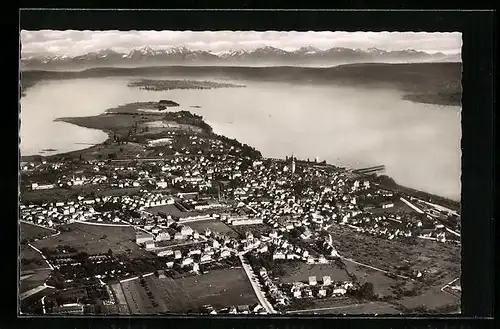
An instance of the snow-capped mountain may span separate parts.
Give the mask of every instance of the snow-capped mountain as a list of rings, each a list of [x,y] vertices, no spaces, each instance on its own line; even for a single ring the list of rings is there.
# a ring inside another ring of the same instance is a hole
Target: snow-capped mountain
[[[185,47],[174,47],[163,49],[158,49],[148,46],[144,46],[125,53],[121,53],[110,49],[105,49],[73,57],[65,55],[53,56],[21,56],[21,68],[28,69],[49,69],[53,67],[104,66],[137,65],[216,65],[317,65],[336,65],[340,63],[375,62],[460,61],[460,55],[447,55],[440,53],[432,54],[412,49],[389,51],[376,48],[370,48],[365,50],[340,47],[335,47],[323,50],[310,46],[304,46],[294,51],[289,51],[269,46],[261,47],[254,50],[246,50],[236,49],[217,55],[209,51],[199,50],[192,50]]]

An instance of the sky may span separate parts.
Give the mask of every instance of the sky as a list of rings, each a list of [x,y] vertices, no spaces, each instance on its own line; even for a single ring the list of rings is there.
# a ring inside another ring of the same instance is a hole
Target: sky
[[[111,49],[121,52],[127,52],[132,49],[147,46],[157,49],[184,46],[192,50],[203,50],[210,51],[216,54],[232,50],[251,50],[264,46],[270,46],[291,51],[304,46],[312,46],[323,50],[334,47],[345,47],[355,49],[367,49],[373,47],[385,50],[398,50],[413,49],[430,53],[441,52],[447,54],[460,54],[462,44],[461,33],[455,32],[440,33],[412,32],[340,32],[318,31],[299,32],[295,31],[267,31],[263,32],[249,31],[120,31],[116,30],[102,31],[82,31],[68,30],[62,31],[48,30],[30,31],[22,30],[21,34],[22,56],[41,55],[60,55],[75,56],[104,49]]]

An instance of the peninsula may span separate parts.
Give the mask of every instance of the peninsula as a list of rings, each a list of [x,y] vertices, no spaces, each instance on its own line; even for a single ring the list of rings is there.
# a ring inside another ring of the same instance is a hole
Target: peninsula
[[[164,90],[183,89],[204,89],[227,88],[241,88],[246,86],[226,83],[221,83],[210,81],[183,80],[159,80],[143,79],[141,80],[132,82],[127,85],[130,87],[137,87],[144,90],[160,91]]]

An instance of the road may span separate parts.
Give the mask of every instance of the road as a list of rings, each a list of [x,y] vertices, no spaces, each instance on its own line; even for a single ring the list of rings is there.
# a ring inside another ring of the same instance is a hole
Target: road
[[[73,222],[78,223],[89,225],[99,226],[116,227],[129,227],[133,225],[129,224],[120,224],[104,223],[92,222],[77,220],[73,220]]]
[[[374,270],[388,274],[389,274],[408,280],[416,281],[414,279],[406,276],[395,274],[392,273],[386,270],[385,270],[369,265],[358,262],[350,258],[347,258],[343,256],[340,256],[340,259],[356,264],[360,266],[366,267]]]
[[[417,207],[413,204],[407,200],[401,197],[400,200],[404,202],[407,205],[418,213],[422,214],[425,212],[421,210],[421,209]]]
[[[41,286],[36,287],[25,292],[20,294],[20,300],[24,300],[24,299],[29,297],[41,291],[42,291],[48,287],[44,285],[39,285]]]
[[[33,249],[40,254],[52,271],[53,269],[54,271],[54,268],[49,262],[44,254],[38,249],[31,244],[29,242],[28,245],[29,246]]]
[[[352,304],[344,305],[332,307],[328,307],[322,308],[311,309],[295,310],[286,312],[287,314],[300,313],[313,312],[320,311],[333,310],[347,308],[352,308],[357,307],[368,304],[373,304],[376,302],[368,302],[370,303]]]
[[[49,227],[37,224],[27,221],[24,220],[20,220],[20,222],[26,224],[35,226],[49,230],[56,232],[57,232],[57,230]]]
[[[260,288],[259,284],[255,281],[254,277],[255,275],[251,267],[246,262],[246,261],[240,253],[239,257],[245,272],[260,303],[269,314],[274,314],[278,313],[269,302],[264,294]]]
[[[456,297],[457,297],[456,295],[449,292],[445,290],[446,288],[450,286],[458,280],[459,280],[459,278],[455,278],[455,279],[451,281],[441,288],[441,291],[444,292],[445,292]]]

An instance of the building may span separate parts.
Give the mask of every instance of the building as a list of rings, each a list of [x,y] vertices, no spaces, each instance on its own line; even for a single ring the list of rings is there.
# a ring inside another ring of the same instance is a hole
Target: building
[[[189,257],[185,258],[182,261],[182,266],[187,266],[193,263],[193,259]]]
[[[33,183],[31,186],[32,190],[42,190],[51,189],[55,187],[55,185],[53,184],[43,184]]]
[[[329,276],[324,276],[323,279],[323,284],[324,286],[328,286],[330,285],[332,281],[331,282],[331,277]]]
[[[316,276],[310,276],[309,279],[309,285],[313,286],[317,284],[317,281]]]
[[[385,209],[394,207],[394,203],[392,202],[383,202],[381,205],[382,208]]]
[[[182,254],[180,250],[175,250],[174,255],[175,259],[180,259],[182,256]]]
[[[52,310],[53,315],[54,314],[70,314],[83,315],[84,313],[84,306],[80,304],[74,303],[70,304],[65,304],[58,307],[54,307]]]
[[[158,252],[157,254],[159,257],[163,257],[173,255],[173,251],[170,249],[166,249],[168,250],[163,250]]]
[[[154,239],[153,235],[150,234],[142,231],[138,231],[136,234],[136,243],[139,245],[146,243],[148,241],[154,241]]]
[[[180,233],[183,235],[188,236],[188,235],[192,235],[193,233],[193,229],[191,227],[187,226],[183,226],[181,229]]]
[[[171,238],[169,233],[164,231],[160,232],[159,232],[155,239],[157,241],[163,241],[170,240],[170,238]]]
[[[145,242],[145,248],[148,249],[154,249],[155,247],[155,242],[153,240],[149,240]]]
[[[241,218],[233,219],[231,222],[232,226],[248,225],[262,224],[263,223],[263,219],[261,218],[257,218]]]

